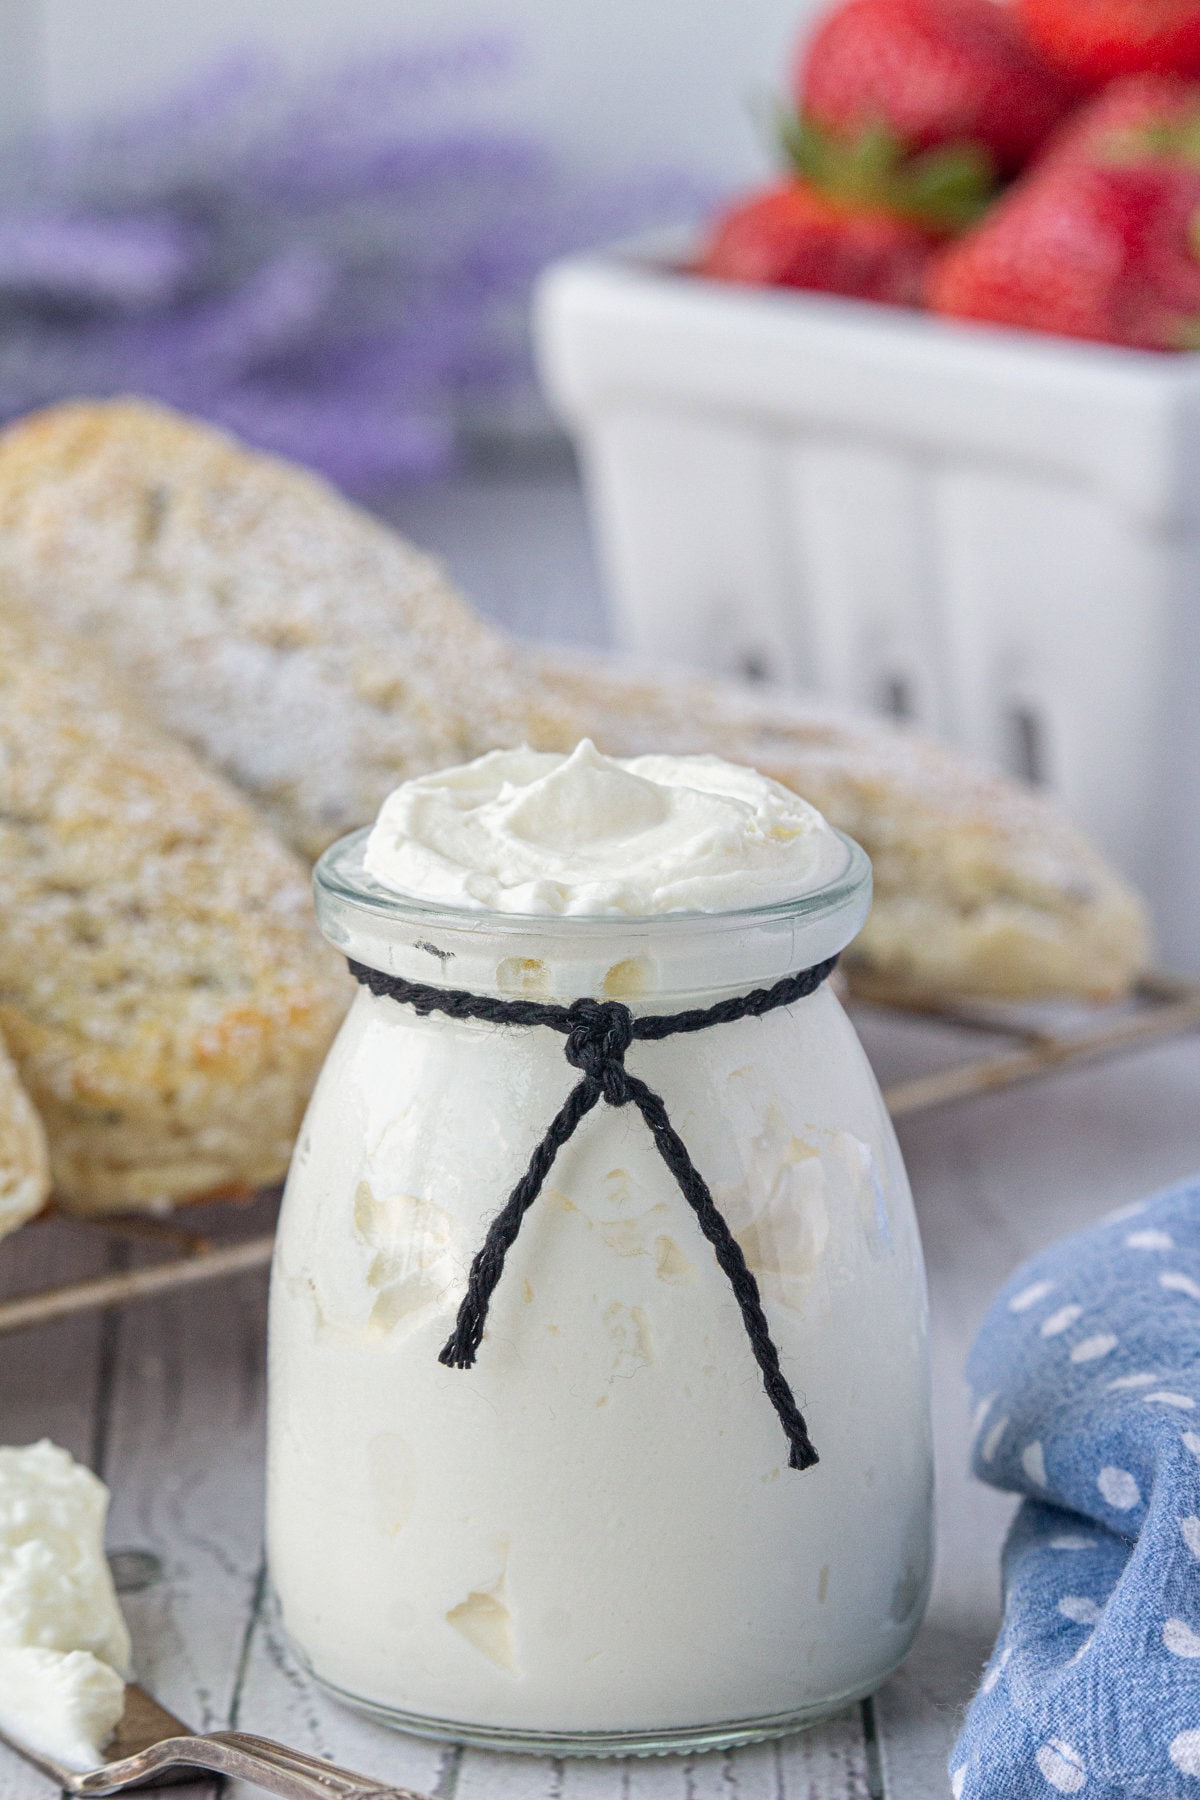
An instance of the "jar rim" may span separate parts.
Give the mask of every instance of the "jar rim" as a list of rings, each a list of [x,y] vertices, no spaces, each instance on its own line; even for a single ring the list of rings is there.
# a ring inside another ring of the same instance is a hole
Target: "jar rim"
[[[870,894],[873,868],[865,851],[850,836],[831,826],[847,853],[846,865],[838,876],[819,887],[778,902],[744,908],[713,911],[675,911],[650,914],[604,913],[576,914],[503,912],[486,908],[470,908],[407,897],[380,884],[364,867],[364,852],[372,827],[359,828],[334,842],[318,860],[312,873],[319,919],[322,899],[360,911],[372,918],[419,928],[530,936],[562,933],[565,938],[627,933],[630,929],[662,931],[682,940],[688,932],[710,932],[727,924],[732,930],[788,922],[815,923]]]

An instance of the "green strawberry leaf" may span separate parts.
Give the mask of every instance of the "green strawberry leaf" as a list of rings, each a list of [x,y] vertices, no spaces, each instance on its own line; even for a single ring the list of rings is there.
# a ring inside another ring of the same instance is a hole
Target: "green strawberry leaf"
[[[972,143],[950,144],[909,155],[901,138],[883,122],[866,125],[852,138],[826,131],[805,117],[780,107],[777,117],[777,137],[791,170],[834,199],[851,204],[883,207],[940,235],[955,235],[977,220],[996,196],[999,172],[983,147]]]
[[[853,140],[826,131],[806,117],[780,107],[778,115],[778,136],[786,159],[795,173],[839,198],[877,204],[903,156],[903,146],[895,134],[882,124],[867,126]]]
[[[1200,351],[1200,316],[1193,315],[1189,318],[1178,320],[1173,333],[1174,342],[1170,347],[1186,352]]]
[[[998,173],[992,157],[979,145],[966,143],[958,145],[950,144],[926,151],[910,159],[898,178],[902,186],[902,209],[934,227],[955,234],[973,224],[987,209],[998,190]]]
[[[1164,161],[1200,164],[1200,109],[1186,115],[1111,132],[1100,149],[1100,154],[1110,162],[1118,164]]]
[[[834,147],[831,139],[803,116],[779,105],[776,112],[776,134],[785,159],[792,172],[820,187],[824,188],[832,177],[832,163],[834,159]]]

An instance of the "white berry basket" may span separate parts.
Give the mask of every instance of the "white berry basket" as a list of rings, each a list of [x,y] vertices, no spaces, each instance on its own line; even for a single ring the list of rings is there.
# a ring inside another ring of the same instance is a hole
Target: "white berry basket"
[[[568,258],[545,272],[536,303],[536,329],[543,385],[577,442],[620,644],[642,659],[766,677],[867,709],[909,717],[977,755],[1047,785],[1153,900],[1162,956],[1180,968],[1200,969],[1200,358],[1154,355],[985,328],[827,296],[723,285],[681,272],[671,244]]]

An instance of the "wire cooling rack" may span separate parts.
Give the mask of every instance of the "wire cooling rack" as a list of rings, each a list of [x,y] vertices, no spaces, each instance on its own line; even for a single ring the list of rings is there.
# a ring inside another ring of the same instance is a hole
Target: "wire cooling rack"
[[[1130,1003],[1066,1018],[1060,1013],[965,1001],[925,1000],[879,990],[854,1006],[959,1028],[975,1050],[980,1032],[996,1039],[999,1047],[983,1055],[967,1055],[943,1069],[886,1085],[883,1096],[893,1119],[900,1120],[925,1111],[1040,1080],[1070,1066],[1113,1057],[1200,1029],[1200,984],[1154,974],[1143,979]],[[32,1291],[0,1301],[0,1335],[90,1311],[106,1309],[267,1267],[275,1241],[271,1232],[227,1242],[188,1228],[186,1212],[169,1219],[135,1215],[80,1222],[79,1230],[99,1231],[114,1241],[130,1240],[162,1251],[160,1260]]]

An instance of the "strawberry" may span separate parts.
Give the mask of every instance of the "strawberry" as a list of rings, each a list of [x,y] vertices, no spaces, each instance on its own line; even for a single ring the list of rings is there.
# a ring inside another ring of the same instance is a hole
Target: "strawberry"
[[[1005,9],[991,0],[845,0],[826,16],[797,58],[793,85],[797,106],[806,124],[851,147],[866,133],[888,132],[901,156],[948,146],[971,152],[997,174],[1017,173],[1080,98],[1076,85],[1040,56]]]
[[[1017,0],[1018,14],[1031,41],[1051,60],[1079,81],[1094,87],[1128,73],[1145,72],[1200,75],[1200,5],[1194,0]]]
[[[694,268],[700,274],[737,282],[811,289],[900,304],[918,305],[934,248],[929,233],[885,208],[858,205],[830,197],[798,179],[766,188],[739,201],[718,219]]]
[[[1200,86],[1163,78],[1135,77],[1115,84],[1078,115],[1045,156],[980,223],[943,254],[930,276],[928,299],[934,311],[1155,351],[1200,346]]]

